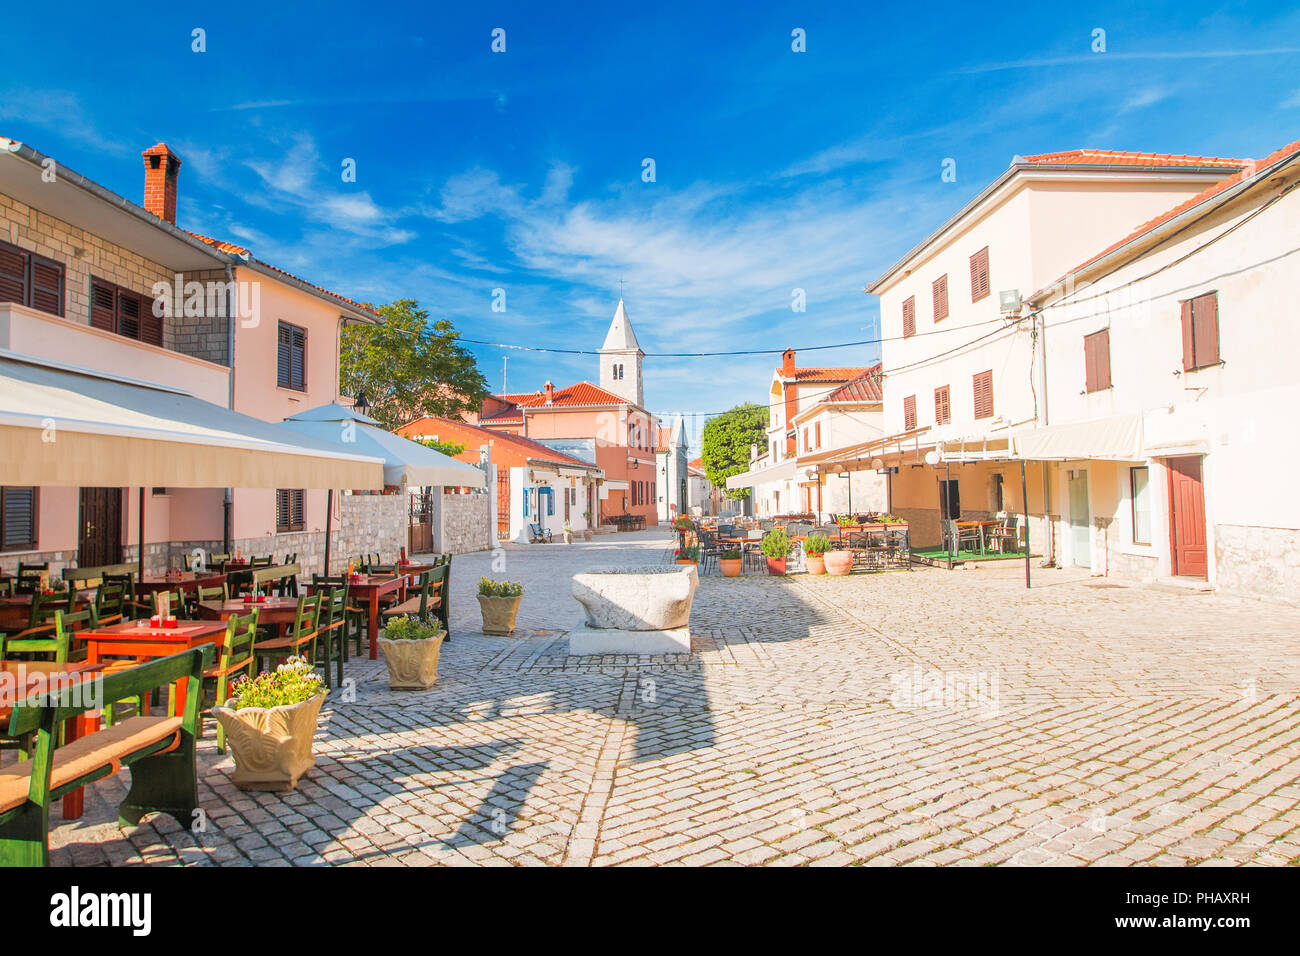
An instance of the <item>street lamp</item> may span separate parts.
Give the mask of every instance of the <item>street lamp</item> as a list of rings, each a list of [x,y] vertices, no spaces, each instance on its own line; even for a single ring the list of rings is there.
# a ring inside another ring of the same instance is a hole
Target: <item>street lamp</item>
[[[355,397],[353,408],[356,413],[369,418],[372,407],[363,390]]]

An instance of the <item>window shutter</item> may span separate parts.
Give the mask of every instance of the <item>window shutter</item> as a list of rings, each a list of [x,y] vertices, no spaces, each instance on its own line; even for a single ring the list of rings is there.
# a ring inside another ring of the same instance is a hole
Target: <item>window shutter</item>
[[[304,489],[294,489],[291,493],[291,530],[300,531],[304,528]]]
[[[34,549],[37,545],[36,489],[32,487],[6,487],[0,490],[0,550],[9,551]]]
[[[301,390],[305,390],[305,342],[306,334],[305,330],[295,327],[292,331],[292,342],[291,353],[292,357],[291,370],[292,387]]]
[[[1217,293],[1209,293],[1193,299],[1193,338],[1196,368],[1219,364],[1219,330],[1217,312]]]
[[[815,447],[819,449],[821,448],[821,427],[819,422],[815,424],[814,429]]]
[[[27,254],[18,248],[0,243],[0,302],[13,302],[26,305],[27,299]]]
[[[948,304],[947,273],[932,283],[934,321],[940,321],[948,316]]]
[[[945,424],[949,422],[950,418],[950,402],[948,386],[943,386],[935,389],[934,395],[935,401],[935,420],[936,424]]]
[[[913,430],[917,427],[916,412],[916,401],[915,394],[904,398],[903,404],[904,418],[904,431],[909,431]]]
[[[915,334],[915,297],[907,297],[902,306],[903,318],[903,338],[909,337]]]
[[[91,310],[90,323],[92,327],[111,332],[115,330],[115,298],[113,288],[92,280],[91,291]]]
[[[117,308],[116,331],[120,334],[129,338],[140,339],[140,301],[137,296],[119,289],[116,294]]]
[[[975,419],[993,417],[992,370],[987,370],[973,376],[973,394]]]
[[[290,329],[282,324],[278,328],[277,351],[277,386],[286,388],[290,387],[291,346],[292,342],[292,334]]]
[[[31,257],[31,304],[33,308],[60,316],[64,314],[63,269],[59,264],[47,260]]]
[[[1105,329],[1084,337],[1085,363],[1085,386],[1087,393],[1106,389],[1110,387],[1109,329]]]
[[[1190,371],[1196,367],[1194,349],[1193,326],[1193,300],[1185,300],[1180,302],[1181,310],[1181,319],[1183,354],[1183,371]]]
[[[163,321],[161,317],[153,314],[153,300],[142,297],[139,299],[140,305],[140,337],[142,341],[159,347],[163,347]]]
[[[978,301],[988,295],[990,290],[988,248],[986,247],[970,257],[971,287],[972,302]]]

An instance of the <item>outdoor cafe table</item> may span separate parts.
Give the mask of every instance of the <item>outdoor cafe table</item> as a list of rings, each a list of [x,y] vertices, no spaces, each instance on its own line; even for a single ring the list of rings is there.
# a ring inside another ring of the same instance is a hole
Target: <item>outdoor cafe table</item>
[[[204,602],[197,604],[197,615],[202,620],[225,621],[230,617],[247,615],[255,608],[258,613],[258,627],[276,627],[281,637],[286,627],[294,623],[299,599],[295,597],[268,596],[264,600],[256,602],[247,602],[237,598],[224,601]]]
[[[405,572],[393,575],[362,574],[348,581],[348,596],[366,603],[368,612],[369,659],[374,660],[378,658],[378,624],[379,600],[383,595],[397,592],[399,602],[405,600],[407,581]],[[309,593],[315,593],[316,585],[309,585]]]
[[[73,685],[93,678],[104,669],[103,665],[86,662],[73,662],[57,663],[38,661],[0,661],[0,686],[4,689],[0,696],[0,731],[7,731],[13,706],[1,702],[8,700],[16,701],[32,694],[67,689]],[[97,729],[98,717],[91,712],[85,712],[65,721],[64,740],[66,744]],[[84,788],[79,788],[67,793],[63,799],[63,814],[65,819],[79,819],[84,811]],[[23,689],[15,686],[21,675],[25,683]]]
[[[200,586],[208,587],[221,586],[226,580],[225,573],[213,570],[201,572],[180,572],[169,575],[163,574],[146,574],[137,585],[137,594],[144,595],[159,591],[179,590],[190,593]]]
[[[978,528],[980,544],[980,553],[986,553],[986,531],[996,527],[1000,527],[1003,523],[1001,519],[979,519],[975,520],[960,520],[956,522],[957,529],[968,528]]]
[[[0,597],[0,631],[10,632],[22,630],[28,627],[30,620],[33,597],[31,593]],[[78,591],[78,607],[84,607],[90,595],[88,591]]]
[[[168,656],[209,643],[215,644],[218,652],[224,644],[226,625],[224,621],[194,621],[182,620],[174,627],[153,627],[146,618],[81,632],[77,635],[87,646],[87,663],[100,664],[104,657],[134,657],[138,662]],[[183,703],[187,691],[188,677],[176,681],[176,700]]]

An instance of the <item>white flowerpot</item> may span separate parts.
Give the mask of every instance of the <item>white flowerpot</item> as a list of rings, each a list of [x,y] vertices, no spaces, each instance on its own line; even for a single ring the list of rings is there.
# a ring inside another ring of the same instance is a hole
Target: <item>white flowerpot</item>
[[[427,690],[436,683],[438,675],[437,670],[440,653],[447,632],[441,629],[435,637],[417,640],[391,640],[385,637],[377,639],[389,673],[389,688],[395,690]]]
[[[223,728],[235,762],[233,781],[239,788],[248,790],[288,791],[294,789],[303,775],[314,766],[312,743],[318,724],[319,713],[326,695],[321,694],[304,702],[270,708],[247,708],[236,710],[227,705],[215,707],[212,712]]]

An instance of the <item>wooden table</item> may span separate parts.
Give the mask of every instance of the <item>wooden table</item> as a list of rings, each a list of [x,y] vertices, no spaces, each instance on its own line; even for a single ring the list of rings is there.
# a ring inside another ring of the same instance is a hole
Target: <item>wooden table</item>
[[[215,644],[218,654],[224,645],[226,626],[225,621],[179,621],[178,626],[169,628],[150,626],[148,620],[130,621],[92,630],[79,632],[78,637],[87,645],[87,663],[102,664],[102,658],[116,656],[133,657],[140,661],[164,657],[208,643]],[[187,692],[188,678],[176,681],[175,700],[183,701]]]
[[[136,584],[137,595],[146,595],[158,591],[179,590],[183,592],[193,592],[198,586],[213,587],[220,586],[225,583],[226,577],[224,572],[211,570],[202,572],[182,572],[168,576],[164,574],[148,574]]]
[[[0,685],[4,691],[3,697],[12,700],[22,699],[32,694],[64,689],[77,683],[92,679],[103,670],[103,665],[86,662],[67,662],[63,663],[16,661],[0,661]],[[66,743],[93,732],[98,728],[98,717],[92,712],[85,712],[65,721],[64,739]],[[63,814],[65,819],[79,819],[84,811],[84,787],[66,793],[63,799]],[[0,706],[0,727],[7,731],[12,710],[12,706]],[[24,687],[15,686],[20,678]],[[57,684],[50,679],[57,678]]]
[[[956,522],[956,526],[959,530],[962,528],[977,528],[979,532],[981,554],[986,553],[986,548],[985,531],[989,526],[1000,527],[1004,522],[1000,519],[978,519],[974,520],[960,520]]]
[[[31,593],[0,597],[0,631],[10,632],[24,630],[29,626],[33,597]],[[77,609],[85,607],[89,599],[90,591],[78,591]]]
[[[394,575],[377,575],[363,574],[354,579],[348,579],[349,598],[364,601],[368,609],[369,659],[374,660],[378,658],[378,617],[380,597],[386,594],[397,592],[399,602],[405,600],[407,583],[405,572]],[[317,585],[309,585],[309,593],[315,594]],[[324,589],[329,589],[330,585],[323,585]]]
[[[277,627],[280,636],[283,636],[285,628],[295,622],[299,598],[269,596],[262,602],[246,602],[238,598],[222,601],[197,603],[198,617],[203,620],[225,621],[232,616],[245,616],[255,608],[258,612],[258,627]]]

